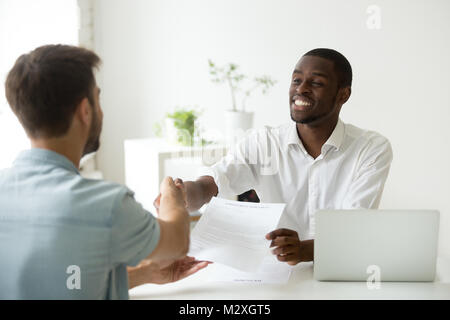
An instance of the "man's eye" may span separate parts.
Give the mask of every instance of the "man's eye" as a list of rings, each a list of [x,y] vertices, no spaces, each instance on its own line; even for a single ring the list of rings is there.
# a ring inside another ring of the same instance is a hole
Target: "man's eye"
[[[317,86],[323,86],[323,83],[319,82],[312,82],[312,85]]]
[[[291,82],[298,84],[296,83],[300,83],[300,80],[298,79],[293,79],[293,81]]]

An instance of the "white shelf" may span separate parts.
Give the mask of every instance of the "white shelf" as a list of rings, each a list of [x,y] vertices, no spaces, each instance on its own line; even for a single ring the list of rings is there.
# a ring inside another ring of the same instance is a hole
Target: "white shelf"
[[[205,168],[211,166],[223,157],[227,151],[226,147],[222,145],[215,145],[188,147],[168,144],[164,139],[156,138],[147,138],[145,139],[130,139],[124,141],[125,167],[125,182],[128,187],[135,192],[135,197],[145,208],[151,212],[155,212],[153,202],[159,193],[159,187],[162,180],[165,176],[179,177],[184,180],[194,180],[205,172]],[[198,215],[198,213],[192,213],[192,215]]]

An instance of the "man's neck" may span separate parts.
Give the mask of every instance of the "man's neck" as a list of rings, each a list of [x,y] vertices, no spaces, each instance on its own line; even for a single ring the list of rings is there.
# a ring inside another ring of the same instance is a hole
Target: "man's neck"
[[[82,156],[82,148],[75,143],[70,143],[67,139],[61,138],[52,138],[48,139],[31,139],[31,148],[38,148],[53,151],[62,155],[69,159],[74,165],[77,168],[79,168],[79,164]]]
[[[318,157],[321,153],[322,147],[329,138],[334,130],[338,122],[338,118],[335,118],[328,121],[317,126],[312,126],[305,124],[297,123],[297,133],[304,146],[306,150],[314,159]]]

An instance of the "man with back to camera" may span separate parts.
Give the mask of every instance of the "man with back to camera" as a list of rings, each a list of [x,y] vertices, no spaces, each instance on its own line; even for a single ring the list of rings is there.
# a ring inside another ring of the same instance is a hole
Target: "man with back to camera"
[[[186,256],[189,245],[189,218],[186,208],[184,184],[167,176],[161,184],[161,200],[157,219],[134,200],[132,191],[123,186],[105,181],[86,179],[80,176],[78,169],[81,157],[98,149],[103,116],[99,101],[100,90],[97,86],[93,71],[100,63],[100,59],[94,52],[81,48],[63,45],[47,45],[19,57],[7,77],[5,85],[7,100],[31,140],[32,149],[21,152],[10,169],[0,171],[0,254],[1,258],[0,299],[128,299],[128,288],[147,283],[164,283],[176,281],[196,272],[209,264]]]
[[[292,123],[275,128],[268,127],[254,132],[242,140],[231,152],[212,167],[210,175],[203,176],[194,181],[185,182],[188,206],[188,210],[197,210],[214,196],[222,194],[237,195],[254,188],[262,202],[286,203],[286,208],[278,225],[279,229],[273,231],[266,235],[278,260],[292,265],[306,261],[313,261],[314,253],[314,241],[315,211],[321,209],[378,208],[384,186],[392,159],[392,150],[388,140],[376,132],[363,130],[352,125],[343,123],[339,117],[341,107],[351,96],[352,69],[347,59],[340,53],[332,49],[319,48],[310,51],[303,55],[296,65],[293,72],[289,92],[289,104]],[[154,205],[158,208],[158,200]]]

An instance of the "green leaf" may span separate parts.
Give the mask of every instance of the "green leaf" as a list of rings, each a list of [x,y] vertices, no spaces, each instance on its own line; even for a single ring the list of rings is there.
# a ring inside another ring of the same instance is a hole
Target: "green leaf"
[[[176,110],[172,113],[167,113],[166,117],[174,119],[174,125],[177,129],[182,130],[186,130],[189,134],[191,138],[191,146],[194,140],[193,138],[195,131],[195,122],[198,118],[200,112],[194,109],[190,109],[186,108],[187,109],[180,109]],[[183,137],[181,136],[177,139],[180,143],[184,141]]]

